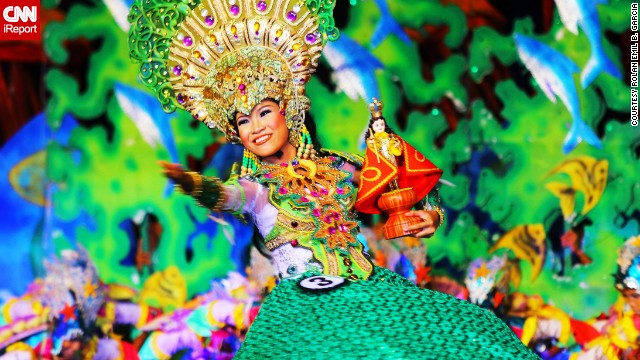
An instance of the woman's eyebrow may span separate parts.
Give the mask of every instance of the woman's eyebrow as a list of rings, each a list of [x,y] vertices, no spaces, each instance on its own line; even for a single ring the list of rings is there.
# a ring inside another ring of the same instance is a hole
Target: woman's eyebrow
[[[262,106],[258,107],[258,113],[259,113],[266,109],[271,105],[269,104],[263,104],[265,105],[260,105]]]

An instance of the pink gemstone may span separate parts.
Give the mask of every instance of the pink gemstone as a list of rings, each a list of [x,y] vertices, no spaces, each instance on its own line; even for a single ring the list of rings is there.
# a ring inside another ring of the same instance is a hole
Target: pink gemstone
[[[306,196],[302,196],[300,199],[300,201],[304,203],[309,202],[309,200]]]
[[[321,215],[321,213],[320,209],[316,208],[312,211],[313,216],[318,217],[322,216]]]
[[[333,218],[336,220],[340,220],[341,218],[341,214],[337,212],[334,212],[333,214]]]
[[[311,195],[314,197],[319,197],[320,194],[316,191],[312,191],[314,192],[311,192]]]
[[[344,194],[344,188],[338,188],[337,187],[336,192],[341,195]]]
[[[246,87],[245,84],[239,84],[238,88],[240,91],[245,90]]]
[[[269,179],[273,178],[273,175],[270,173],[266,173],[264,176]]]
[[[287,194],[288,192],[288,190],[284,187],[280,187],[278,190],[278,192],[282,195]]]
[[[348,227],[344,224],[340,224],[339,226],[339,230],[344,233],[345,233],[349,231]]]
[[[239,7],[235,4],[230,7],[230,11],[233,16],[237,16],[239,13]]]
[[[284,162],[279,165],[282,167],[287,167],[288,165],[289,164]]]
[[[291,245],[295,247],[299,245],[297,244],[299,244],[297,240],[292,240],[290,243]]]
[[[324,195],[328,195],[329,193],[330,192],[326,189],[321,189],[321,193]]]
[[[336,161],[338,159],[336,157],[332,156],[331,156],[328,158],[332,161]]]
[[[267,7],[267,3],[264,1],[262,0],[258,2],[256,6],[258,11],[262,12],[266,11]]]
[[[324,218],[324,221],[329,224],[332,223],[333,219],[330,215],[326,215]]]
[[[330,235],[334,235],[336,233],[336,229],[334,227],[330,227],[329,226],[328,231]]]

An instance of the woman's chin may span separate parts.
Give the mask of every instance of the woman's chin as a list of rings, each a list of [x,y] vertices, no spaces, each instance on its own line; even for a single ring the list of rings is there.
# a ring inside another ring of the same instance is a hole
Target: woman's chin
[[[273,155],[278,151],[272,147],[267,145],[268,144],[264,144],[259,146],[258,146],[251,150],[254,154],[260,158],[265,158]]]

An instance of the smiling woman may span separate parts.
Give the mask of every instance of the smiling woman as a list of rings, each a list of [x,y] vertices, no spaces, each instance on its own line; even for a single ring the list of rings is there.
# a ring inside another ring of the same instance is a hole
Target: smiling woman
[[[358,218],[354,209],[362,164],[361,157],[313,147],[317,143],[307,128],[305,113],[311,105],[304,90],[326,41],[337,37],[332,16],[334,0],[293,1],[289,0],[261,1],[245,0],[230,2],[215,0],[204,2],[178,22],[177,29],[167,29],[152,20],[164,12],[165,0],[136,1],[129,17],[133,25],[130,37],[133,57],[142,61],[141,76],[158,80],[150,83],[169,111],[176,105],[188,111],[196,118],[224,133],[229,142],[242,144],[245,148],[242,170],[226,181],[183,170],[179,164],[162,163],[165,173],[201,205],[215,212],[230,212],[242,217],[247,215],[262,236],[281,280],[267,298],[237,355],[236,359],[295,358],[334,359],[340,356],[350,358],[486,358],[532,359],[536,358],[499,319],[478,307],[441,293],[420,289],[399,275],[373,265],[358,237]],[[418,209],[409,213],[417,218],[415,237],[431,236],[444,220],[439,212]],[[425,194],[435,185],[442,171],[436,169],[423,175],[428,178]],[[164,55],[156,61],[166,66],[149,67],[149,57]],[[418,163],[428,163],[420,153],[411,152]],[[411,161],[405,161],[406,171],[416,172]],[[168,56],[163,50],[167,43],[171,44]],[[375,188],[387,184],[370,181]],[[162,358],[172,354],[154,354]]]
[[[265,162],[274,164],[281,161],[290,161],[296,156],[297,152],[295,148],[289,141],[289,133],[284,115],[284,111],[280,110],[278,103],[273,100],[267,99],[256,105],[249,114],[236,113],[236,123],[241,141],[246,150],[261,158]]]

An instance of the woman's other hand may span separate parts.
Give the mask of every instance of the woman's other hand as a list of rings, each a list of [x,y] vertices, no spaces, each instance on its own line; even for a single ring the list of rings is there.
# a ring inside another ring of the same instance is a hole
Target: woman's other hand
[[[417,233],[411,236],[418,237],[430,237],[434,234],[440,223],[440,216],[437,211],[421,210],[408,211],[410,212],[405,213],[406,216],[413,216],[421,218],[423,221],[420,223],[409,226],[405,229],[408,231],[415,230],[421,230]]]
[[[165,176],[173,181],[177,185],[181,187],[184,192],[189,193],[193,191],[194,185],[193,178],[186,173],[180,164],[165,162],[167,161],[158,161],[158,164],[163,168],[162,172]]]

